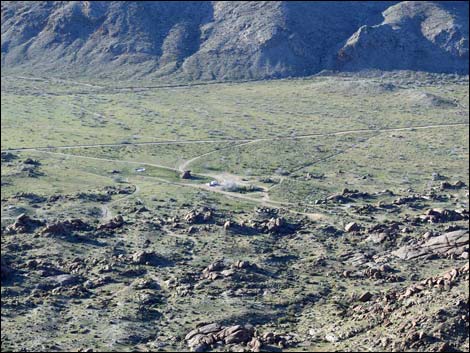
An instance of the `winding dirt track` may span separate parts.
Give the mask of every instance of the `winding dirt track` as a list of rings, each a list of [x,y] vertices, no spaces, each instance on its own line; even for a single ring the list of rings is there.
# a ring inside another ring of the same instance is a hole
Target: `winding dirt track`
[[[33,151],[65,156],[69,158],[77,158],[102,161],[155,167],[176,172],[182,172],[192,163],[202,158],[222,150],[239,147],[255,143],[269,141],[296,140],[319,137],[366,133],[374,132],[378,134],[385,132],[403,131],[462,126],[468,126],[470,123],[450,123],[448,124],[441,124],[418,126],[395,128],[347,130],[328,133],[315,133],[293,136],[282,136],[271,138],[240,139],[196,140],[174,140],[127,143],[83,144],[75,145],[53,146],[22,147],[5,149],[0,152],[10,152]],[[135,146],[156,145],[222,143],[231,143],[236,143],[228,146],[210,151],[185,161],[175,168],[158,164],[83,156],[57,152],[57,150],[63,150],[79,148],[89,148]],[[218,187],[213,187],[203,184],[195,184],[169,181],[163,178],[146,176],[137,176],[137,178],[156,180],[163,183],[199,189],[223,195],[229,197],[256,203],[266,206],[281,207],[292,213],[305,216],[315,220],[321,219],[328,216],[317,213],[307,213],[296,211],[289,207],[303,206],[298,204],[270,200],[268,191],[280,185],[284,179],[279,183],[264,191],[262,198],[251,197],[246,195],[225,191]],[[17,76],[12,78],[36,81],[53,81],[85,86],[98,89],[104,89],[108,87],[79,82],[53,78],[49,79],[30,77]],[[140,190],[139,186],[135,185],[136,189],[133,193],[119,199],[110,202],[102,206],[103,220],[109,220],[112,216],[109,206],[136,195]],[[227,83],[229,82],[210,82],[212,83],[180,84],[171,84],[158,86],[140,87],[138,89],[172,88],[197,86],[201,85]],[[76,106],[99,118],[107,118],[101,114],[91,111],[79,106]],[[321,160],[314,161],[310,164],[320,163],[324,160],[332,158],[345,151],[340,151]],[[217,175],[209,174],[192,174],[220,180]],[[136,87],[120,87],[116,90],[136,89]],[[307,166],[302,166],[295,170],[301,170]],[[9,217],[2,217],[2,219],[9,219]]]
[[[103,216],[102,217],[102,221],[105,222],[110,220],[114,217],[109,207],[114,204],[116,204],[134,196],[140,192],[140,188],[136,183],[134,192],[116,200],[111,201],[105,204],[100,207],[102,211]]]
[[[182,163],[178,168],[173,168],[159,164],[111,159],[95,157],[84,156],[52,151],[50,150],[63,150],[75,148],[109,147],[114,146],[137,145],[158,145],[165,144],[198,143],[233,142],[240,142],[238,144],[225,147],[222,149],[232,148],[264,141],[293,140],[309,138],[321,136],[333,136],[357,133],[375,132],[378,134],[383,132],[402,131],[437,128],[463,126],[468,126],[470,123],[453,123],[449,124],[441,124],[409,127],[397,128],[348,130],[330,133],[320,134],[310,134],[294,136],[270,138],[248,139],[197,140],[183,140],[179,141],[173,140],[167,141],[121,144],[103,144],[81,145],[49,147],[23,148],[1,150],[2,152],[29,151],[33,151],[65,156],[68,158],[76,158],[128,164],[143,166],[151,166],[162,169],[176,172],[180,172],[193,162],[203,157],[221,150],[221,149],[211,151],[195,157]],[[277,207],[284,207],[288,211],[295,214],[306,216],[315,220],[321,219],[328,216],[318,213],[308,213],[296,211],[289,207],[303,206],[299,204],[269,200],[269,196],[266,192],[262,198],[258,198],[236,193],[225,191],[217,187],[213,187],[203,184],[195,184],[169,181],[163,178],[147,176],[138,176],[138,178],[155,180],[163,183],[199,189],[220,194],[229,197],[256,203],[266,206]],[[102,209],[105,219],[112,218],[109,209],[106,204]],[[194,174],[201,176],[215,178],[214,174]],[[136,184],[136,190],[133,194],[125,196],[123,199],[127,198],[136,194],[139,190]],[[340,153],[335,153],[334,155],[326,157],[328,159],[335,156]],[[114,203],[123,200],[119,199],[110,203]]]
[[[128,143],[93,144],[82,144],[74,145],[52,146],[23,147],[4,149],[0,152],[15,152],[41,150],[58,150],[80,148],[91,148],[108,147],[131,146],[158,145],[181,144],[216,143],[230,142],[249,143],[268,141],[296,140],[316,137],[333,136],[362,133],[375,132],[379,133],[384,132],[406,131],[424,129],[464,126],[469,126],[469,123],[450,123],[448,124],[439,124],[418,126],[395,128],[371,129],[367,129],[347,130],[328,133],[316,133],[293,136],[282,136],[271,138],[243,139],[229,139],[207,140],[177,140],[155,141]]]
[[[30,150],[33,151],[50,154],[57,155],[74,158],[83,159],[102,161],[109,162],[128,164],[136,165],[141,166],[149,166],[171,171],[179,173],[180,169],[174,168],[159,164],[144,162],[140,162],[123,160],[104,158],[87,156],[77,155],[59,152],[55,152],[47,150],[35,149]],[[193,175],[213,178],[215,176],[212,174],[200,174],[202,173],[194,174]]]
[[[224,150],[239,147],[246,145],[251,144],[258,142],[257,140],[252,140],[254,141],[251,141],[234,145],[232,145],[222,148],[213,150],[209,152],[200,155],[186,161],[179,166],[178,169],[182,172],[187,169],[187,167],[195,161],[199,159],[218,152]]]
[[[295,203],[285,202],[269,200],[265,200],[264,198],[260,198],[252,197],[238,193],[221,190],[220,188],[213,187],[203,184],[193,184],[177,182],[172,182],[162,178],[147,176],[139,176],[139,178],[145,179],[156,180],[163,183],[185,187],[189,187],[207,191],[223,195],[230,198],[239,199],[259,204],[263,206],[270,207],[282,207],[287,211],[294,214],[306,216],[313,220],[318,220],[327,218],[329,217],[325,215],[320,213],[309,213],[297,211],[288,207],[298,207],[302,205]]]
[[[318,213],[306,213],[293,210],[289,207],[298,207],[302,205],[294,203],[276,201],[253,197],[242,194],[221,190],[220,187],[211,187],[205,184],[196,184],[170,181],[163,178],[152,176],[145,176],[141,175],[134,178],[153,180],[167,184],[193,188],[223,195],[227,197],[238,199],[263,205],[269,207],[282,207],[291,213],[306,216],[312,219],[316,220],[327,217],[325,215]],[[168,167],[156,164],[144,163],[129,161],[118,160],[69,154],[42,150],[35,150],[38,152],[56,155],[65,156],[69,158],[85,159],[136,165],[146,165],[173,171],[178,172],[178,169]],[[103,219],[108,219],[112,217],[109,210],[106,206],[102,207],[103,215]],[[132,194],[128,195],[122,199],[117,200],[110,203],[114,203],[135,195],[140,189],[138,189]],[[196,175],[215,177],[212,175],[198,174]]]
[[[266,80],[254,79],[249,79],[233,81],[202,81],[190,83],[162,83],[158,85],[136,86],[123,86],[119,87],[101,86],[80,81],[67,80],[58,78],[29,77],[23,76],[2,76],[5,78],[10,78],[27,80],[32,81],[46,82],[53,81],[68,84],[78,85],[105,90],[117,91],[136,90],[140,91],[144,90],[148,90],[174,88],[190,88],[198,86],[224,85],[244,83],[257,82],[262,82]]]

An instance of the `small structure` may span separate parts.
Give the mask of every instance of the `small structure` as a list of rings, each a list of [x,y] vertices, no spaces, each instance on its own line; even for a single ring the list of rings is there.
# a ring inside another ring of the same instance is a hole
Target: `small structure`
[[[191,179],[192,177],[191,172],[190,170],[187,170],[183,171],[181,175],[181,179]]]

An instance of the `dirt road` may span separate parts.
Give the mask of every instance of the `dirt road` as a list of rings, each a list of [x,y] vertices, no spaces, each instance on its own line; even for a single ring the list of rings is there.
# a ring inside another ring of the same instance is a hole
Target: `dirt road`
[[[343,135],[352,134],[374,132],[391,132],[438,128],[465,126],[469,126],[469,123],[452,123],[448,124],[441,124],[417,126],[396,128],[372,129],[367,129],[347,130],[328,133],[317,133],[293,136],[282,136],[270,138],[244,139],[228,139],[206,140],[177,140],[155,141],[128,143],[91,144],[66,145],[60,146],[46,146],[26,147],[10,148],[1,150],[1,152],[15,152],[41,150],[60,150],[64,149],[85,148],[113,147],[126,146],[162,145],[175,144],[188,144],[211,143],[236,142],[243,143],[251,143],[267,141],[297,140],[302,139],[318,137]]]

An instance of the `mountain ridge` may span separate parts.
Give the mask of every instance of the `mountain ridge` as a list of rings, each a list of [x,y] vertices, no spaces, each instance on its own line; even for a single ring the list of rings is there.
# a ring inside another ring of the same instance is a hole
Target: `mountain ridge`
[[[468,74],[468,2],[271,2],[267,1],[251,2],[120,2],[116,1],[20,2],[4,1],[2,5],[1,29],[2,41],[2,70],[42,73],[62,73],[69,76],[168,77],[186,80],[228,80],[261,79],[307,76],[324,70],[355,71],[367,69],[392,70],[416,70],[434,72]]]

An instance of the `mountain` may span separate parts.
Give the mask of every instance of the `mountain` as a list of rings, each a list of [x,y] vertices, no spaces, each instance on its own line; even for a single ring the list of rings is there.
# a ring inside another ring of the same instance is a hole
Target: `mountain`
[[[33,73],[127,77],[135,76],[168,77],[190,80],[215,80],[260,79],[310,75],[325,69],[351,71],[367,69],[403,69],[436,72],[468,73],[469,54],[468,47],[468,2],[393,2],[385,1],[363,2],[277,2],[269,1],[235,2],[223,1],[217,2],[76,1],[1,1],[1,70]]]
[[[337,54],[337,68],[352,70],[367,67],[385,70],[396,69],[410,69],[437,72],[468,72],[469,59],[468,38],[468,2],[444,3],[420,2],[403,2],[390,7],[383,12],[384,19],[382,23],[372,26],[362,25],[347,41]]]

